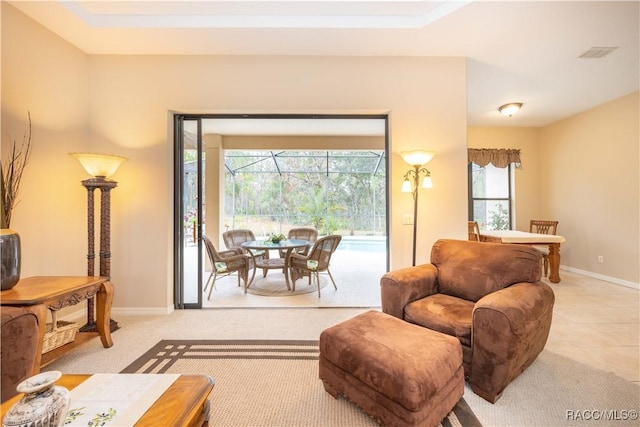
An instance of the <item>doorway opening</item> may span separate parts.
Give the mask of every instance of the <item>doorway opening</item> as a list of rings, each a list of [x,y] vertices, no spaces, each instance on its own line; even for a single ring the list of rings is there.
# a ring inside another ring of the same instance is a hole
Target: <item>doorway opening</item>
[[[311,226],[317,229],[319,235],[340,234],[345,238],[339,249],[345,251],[343,258],[364,258],[357,252],[384,249],[372,266],[350,262],[344,264],[361,272],[349,272],[355,279],[365,271],[372,270],[377,295],[379,278],[388,268],[388,176],[388,152],[387,117],[383,115],[332,116],[284,115],[177,115],[175,119],[176,138],[175,163],[175,308],[199,308],[219,305],[225,298],[222,292],[214,292],[215,304],[211,304],[203,298],[203,288],[211,267],[202,246],[202,236],[207,235],[219,251],[226,249],[220,235],[228,229],[249,228],[260,239],[284,232],[294,226]],[[251,298],[235,287],[234,302],[226,301],[233,306],[244,306]],[[356,292],[349,301],[333,302],[344,306],[380,305],[358,301]],[[331,296],[313,303],[331,306]],[[267,307],[274,303],[261,297]],[[248,306],[261,306],[255,301]],[[338,268],[331,267],[335,276]],[[349,292],[342,292],[342,298]]]

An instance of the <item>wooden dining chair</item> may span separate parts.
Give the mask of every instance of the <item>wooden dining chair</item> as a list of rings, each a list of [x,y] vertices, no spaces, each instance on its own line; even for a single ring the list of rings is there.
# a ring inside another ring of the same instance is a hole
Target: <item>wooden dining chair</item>
[[[468,240],[473,241],[480,241],[480,233],[478,223],[475,221],[468,221]]]
[[[540,220],[530,220],[530,225],[529,232],[533,233],[542,234],[547,234],[556,235],[557,231],[558,221]],[[546,245],[532,245],[537,251],[541,253],[544,271],[544,275],[546,278],[548,274],[549,262],[548,258],[549,252],[549,247]]]

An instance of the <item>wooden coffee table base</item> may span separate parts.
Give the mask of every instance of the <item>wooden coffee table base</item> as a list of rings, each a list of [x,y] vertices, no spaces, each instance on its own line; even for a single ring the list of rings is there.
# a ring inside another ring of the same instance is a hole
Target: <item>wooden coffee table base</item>
[[[209,406],[208,397],[214,386],[214,382],[212,378],[206,375],[181,375],[149,409],[138,421],[134,426],[139,427],[156,427],[160,426],[167,427],[180,427],[184,426],[195,427],[208,427],[209,413]],[[90,377],[90,375],[63,375],[55,384],[71,390]],[[19,394],[2,403],[1,410],[2,420],[11,407],[20,400],[23,395]]]

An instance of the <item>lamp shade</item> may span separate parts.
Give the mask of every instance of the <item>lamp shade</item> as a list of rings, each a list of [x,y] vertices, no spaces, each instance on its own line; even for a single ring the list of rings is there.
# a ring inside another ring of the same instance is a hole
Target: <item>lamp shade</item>
[[[519,111],[523,104],[521,103],[511,103],[500,106],[497,110],[502,114],[507,116],[510,117],[514,114],[515,114]]]
[[[412,166],[423,165],[427,163],[434,157],[435,153],[434,151],[413,150],[411,151],[404,151],[400,153],[404,161],[408,164]]]
[[[127,158],[121,156],[87,153],[69,153],[80,162],[89,175],[96,177],[106,178],[112,176],[123,162],[127,160]]]
[[[402,184],[401,188],[401,192],[408,193],[412,192],[412,186],[411,182],[407,179],[405,179]]]
[[[422,188],[433,188],[433,185],[432,180],[430,175],[426,176],[425,176],[422,183]]]

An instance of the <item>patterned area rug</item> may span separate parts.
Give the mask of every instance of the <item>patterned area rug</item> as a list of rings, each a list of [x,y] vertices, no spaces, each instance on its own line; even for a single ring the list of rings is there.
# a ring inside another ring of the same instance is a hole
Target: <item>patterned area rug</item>
[[[251,294],[263,296],[292,296],[309,293],[317,293],[317,289],[315,285],[310,285],[308,278],[304,277],[297,280],[295,291],[288,290],[285,282],[284,275],[279,271],[274,272],[270,271],[266,277],[262,277],[262,272],[258,271],[252,283],[247,292]],[[320,281],[321,292],[327,285],[328,278],[321,276]]]
[[[162,340],[123,370],[122,373],[163,373],[208,374],[216,381],[210,397],[211,417],[209,426],[376,426],[376,421],[344,398],[335,399],[327,393],[318,377],[318,341],[232,340]],[[480,423],[462,398],[455,408],[442,423],[441,427],[481,427]]]

